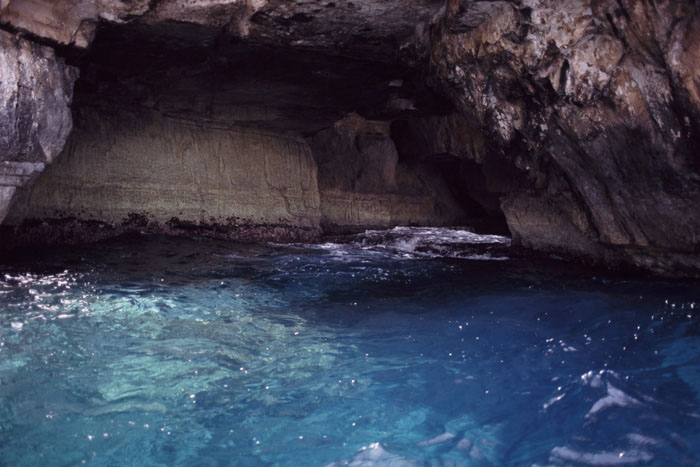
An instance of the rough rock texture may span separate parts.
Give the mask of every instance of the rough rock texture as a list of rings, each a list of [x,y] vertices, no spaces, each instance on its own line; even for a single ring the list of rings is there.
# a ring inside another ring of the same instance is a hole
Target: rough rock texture
[[[0,23],[61,44],[86,48],[94,38],[98,22],[131,23],[147,27],[151,33],[186,41],[210,44],[222,42],[222,38],[243,38],[251,43],[309,50],[318,50],[336,55],[350,55],[378,61],[387,61],[395,56],[398,48],[411,40],[417,25],[430,19],[442,6],[444,0],[412,0],[409,4],[404,0],[329,1],[325,0],[92,0],[1,0],[0,5]]]
[[[0,30],[0,224],[5,217],[17,189],[27,184],[59,154],[71,130],[72,122],[69,106],[73,95],[73,84],[79,72],[56,58],[53,49],[40,46]]]
[[[429,166],[419,167],[406,161],[400,163],[399,154],[391,137],[388,122],[372,122],[353,114],[335,123],[334,127],[318,132],[311,140],[311,147],[319,169],[319,187],[321,198],[322,223],[326,232],[353,231],[369,227],[384,227],[398,225],[457,225],[466,221],[462,211],[444,185],[442,178]]]
[[[423,117],[414,117],[394,122],[392,126],[392,134],[399,151],[405,159],[412,160],[424,167],[432,167],[440,172],[446,186],[461,205],[469,221],[469,225],[486,232],[508,234],[508,228],[502,212],[500,199],[507,194],[527,186],[526,174],[515,166],[513,161],[489,147],[486,139],[469,120],[459,113],[452,114]]]
[[[19,199],[6,222],[12,226],[27,217],[41,219],[57,219],[74,218],[86,221],[98,221],[117,226],[126,223],[136,216],[158,226],[162,231],[206,224],[228,226],[240,236],[242,228],[256,232],[250,237],[280,240],[307,240],[319,235],[319,203],[315,163],[306,142],[238,129],[206,128],[167,118],[157,113],[135,113],[117,112],[106,116],[84,107],[79,114],[76,127],[61,159],[46,170],[24,198]],[[285,232],[270,230],[271,226],[284,227]]]
[[[625,262],[668,272],[700,268],[700,118],[700,59],[700,8],[698,2],[678,1],[655,2],[568,0],[525,0],[521,2],[448,0],[444,13],[433,22],[426,44],[433,85],[448,95],[495,152],[500,152],[529,176],[529,188],[508,193],[501,204],[515,241],[537,249],[561,251],[616,262]]]
[[[319,222],[334,226],[408,222],[447,222],[466,214],[469,220],[482,219],[488,228],[508,228],[518,245],[619,265],[630,264],[671,274],[699,274],[700,261],[700,4],[697,0],[636,1],[632,0],[334,0],[66,0],[0,0],[0,23],[9,30],[61,48],[84,73],[79,88],[83,97],[118,103],[122,110],[154,111],[166,118],[223,130],[240,128],[307,140],[319,169]],[[365,121],[382,121],[382,131],[348,128],[344,117],[355,112]],[[12,168],[15,174],[32,168]]]
[[[84,72],[75,89],[74,112],[76,127],[64,154],[18,201],[5,224],[17,229],[12,244],[39,239],[61,242],[100,238],[129,230],[202,234],[249,240],[307,240],[320,236],[322,226],[327,233],[403,224],[452,224],[462,218],[462,211],[438,176],[427,169],[399,163],[397,150],[389,134],[389,121],[371,122],[351,112],[356,111],[385,118],[413,111],[402,108],[397,84],[408,71],[403,67],[307,52],[280,51],[266,47],[235,44],[218,46],[217,52],[130,26],[102,28],[89,54],[75,59]]]

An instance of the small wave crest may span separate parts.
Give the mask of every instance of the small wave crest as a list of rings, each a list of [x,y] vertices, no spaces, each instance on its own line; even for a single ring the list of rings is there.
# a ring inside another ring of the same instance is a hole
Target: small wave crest
[[[509,259],[505,254],[511,243],[509,238],[496,235],[480,235],[467,230],[448,228],[426,227],[396,227],[388,230],[369,230],[359,234],[333,238],[333,242],[328,242],[315,246],[341,255],[353,252],[360,252],[379,253],[396,258],[412,259],[417,258],[455,258],[477,260],[496,260],[501,261]]]

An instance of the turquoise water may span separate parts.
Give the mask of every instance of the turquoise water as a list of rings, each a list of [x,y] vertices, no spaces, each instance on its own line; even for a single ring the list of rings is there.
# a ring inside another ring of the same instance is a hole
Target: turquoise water
[[[388,465],[475,466],[528,465],[698,465],[700,461],[700,288],[697,283],[623,279],[587,272],[559,260],[536,264],[508,257],[508,240],[437,229],[398,229],[391,232],[372,232],[347,242],[316,245],[248,245],[206,240],[147,237],[124,238],[81,248],[38,252],[0,263],[0,466],[136,465],[261,466]]]

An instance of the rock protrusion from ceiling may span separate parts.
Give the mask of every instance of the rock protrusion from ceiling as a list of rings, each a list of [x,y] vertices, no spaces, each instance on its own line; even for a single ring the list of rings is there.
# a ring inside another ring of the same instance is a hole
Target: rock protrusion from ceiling
[[[149,0],[133,0],[129,2],[96,0],[64,0],[60,1],[42,0],[3,0],[0,4],[0,23],[10,26],[16,30],[28,33],[32,36],[52,42],[59,45],[68,45],[80,48],[88,47],[94,38],[98,22],[102,20],[117,22],[122,22],[130,17],[142,15],[149,10]]]
[[[697,2],[671,1],[652,5],[629,0],[593,2],[589,0],[525,0],[521,2],[448,0],[445,12],[432,23],[429,50],[431,84],[448,96],[496,151],[511,159],[530,179],[528,190],[517,189],[505,195],[502,206],[516,242],[539,249],[572,253],[599,259],[668,270],[677,258],[683,256],[700,268],[700,179],[697,144],[700,139],[699,75],[700,7]]]
[[[0,30],[0,224],[5,218],[17,191],[28,184],[60,153],[72,127],[70,108],[73,92],[73,84],[78,76],[78,70],[65,64],[51,49],[17,37]]]
[[[408,8],[404,0],[337,1],[319,0],[291,1],[281,0],[69,0],[58,2],[51,0],[3,0],[0,4],[0,23],[56,44],[85,48],[91,44],[98,26],[102,22],[117,24],[129,23],[150,28],[154,34],[160,34],[185,42],[212,45],[223,37],[243,39],[256,44],[321,52],[383,62],[394,61],[401,47],[413,41],[414,32],[420,24],[428,21],[442,7],[442,0],[414,0]]]

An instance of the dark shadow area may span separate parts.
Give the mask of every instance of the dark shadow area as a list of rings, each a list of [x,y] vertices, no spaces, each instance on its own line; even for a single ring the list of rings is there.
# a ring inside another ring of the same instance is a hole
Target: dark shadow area
[[[384,62],[323,54],[318,52],[251,44],[227,37],[201,40],[202,34],[198,31],[173,37],[152,27],[133,25],[122,26],[104,25],[99,30],[91,50],[87,53],[69,58],[70,63],[81,68],[81,76],[76,85],[74,105],[77,109],[86,105],[111,105],[143,107],[156,110],[170,117],[188,119],[204,124],[227,127],[234,125],[278,132],[311,135],[353,111],[367,119],[388,120],[412,114],[434,112],[438,98],[427,87],[414,84],[415,72],[391,58]],[[439,101],[436,107],[444,107],[444,102]]]
[[[392,138],[395,142],[402,162],[429,168],[438,172],[446,187],[464,211],[470,226],[480,233],[494,233],[504,235],[511,235],[501,205],[501,198],[526,185],[525,174],[514,165],[513,161],[491,150],[474,129],[462,117],[452,114],[397,120],[392,123]]]
[[[478,145],[478,134],[440,123],[454,115],[452,105],[428,87],[421,73],[389,56],[383,60],[270,45],[230,38],[193,25],[169,28],[135,23],[126,25],[101,24],[90,50],[69,54],[66,59],[81,70],[73,98],[73,131],[62,155],[28,192],[19,196],[5,232],[8,244],[37,243],[70,244],[103,239],[130,232],[204,236],[249,241],[308,241],[322,234],[350,233],[398,226],[467,226],[483,233],[509,234],[498,200],[504,189],[491,187],[485,179],[503,173],[503,167],[474,162],[457,152]],[[417,133],[403,123],[433,121],[439,126]],[[423,148],[448,147],[445,151]]]

